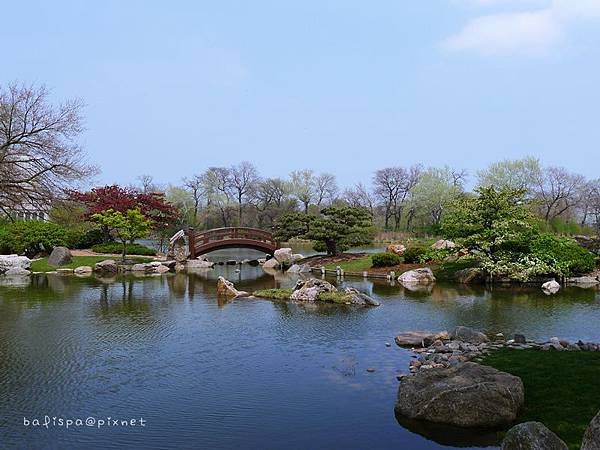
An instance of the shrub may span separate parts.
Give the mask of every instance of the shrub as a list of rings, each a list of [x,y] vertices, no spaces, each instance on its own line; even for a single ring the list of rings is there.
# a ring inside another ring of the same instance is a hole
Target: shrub
[[[403,259],[399,255],[392,253],[378,253],[371,256],[372,263],[372,267],[390,267],[395,266],[402,263]]]
[[[553,267],[556,275],[567,275],[588,273],[594,270],[595,266],[595,259],[593,254],[579,245],[574,239],[559,237],[545,233],[538,236],[531,244],[531,253],[540,260]]]
[[[432,249],[430,248],[425,250],[425,251],[421,256],[419,262],[423,263],[431,261],[443,261],[448,257],[456,253],[454,249]]]
[[[123,249],[122,243],[117,242],[109,242],[107,243],[99,244],[92,246],[92,251],[99,253],[104,253],[121,254]],[[136,255],[153,256],[157,254],[155,250],[140,244],[127,244],[126,249],[126,253],[130,255]]]
[[[50,253],[54,247],[67,245],[67,231],[62,227],[53,223],[38,221],[17,221],[3,226],[0,232],[0,249],[1,253],[10,253],[23,254],[30,257],[42,252]]]
[[[67,247],[74,249],[85,249],[93,247],[95,245],[103,243],[104,239],[104,234],[100,228],[86,229],[88,230],[78,229],[69,229],[67,232]]]
[[[403,256],[406,263],[413,264],[421,263],[422,259],[424,258],[428,251],[427,247],[421,246],[410,246],[405,252]]]

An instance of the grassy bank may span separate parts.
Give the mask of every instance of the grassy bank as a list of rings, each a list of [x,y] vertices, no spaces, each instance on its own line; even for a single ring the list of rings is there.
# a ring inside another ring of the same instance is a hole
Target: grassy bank
[[[563,439],[571,449],[579,449],[583,435],[590,421],[600,409],[600,352],[565,352],[503,349],[486,356],[482,363],[520,377],[525,385],[525,406],[520,421],[538,421],[543,423]]]
[[[74,269],[80,266],[93,266],[97,263],[109,259],[117,259],[106,256],[73,256],[70,264],[59,267],[51,266],[48,263],[48,258],[44,258],[31,262],[31,271],[36,272],[47,272],[54,271],[58,268],[69,268]],[[139,263],[152,261],[152,258],[138,257],[127,258],[128,259]]]

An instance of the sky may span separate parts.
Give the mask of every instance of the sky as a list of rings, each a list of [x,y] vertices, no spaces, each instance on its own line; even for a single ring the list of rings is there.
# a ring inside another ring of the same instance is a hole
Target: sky
[[[336,174],[341,186],[369,182],[375,169],[399,165],[450,166],[474,173],[494,161],[533,155],[547,165],[561,165],[590,177],[597,178],[600,135],[600,0],[424,0],[180,1],[33,1],[2,3],[0,85],[14,81],[43,84],[51,88],[54,102],[77,96],[83,100],[86,129],[80,140],[89,157],[102,171],[94,182],[131,184],[141,174],[151,174],[159,183],[173,183],[212,166],[228,166],[245,160],[253,162],[264,176],[286,176],[291,170],[307,168]]]

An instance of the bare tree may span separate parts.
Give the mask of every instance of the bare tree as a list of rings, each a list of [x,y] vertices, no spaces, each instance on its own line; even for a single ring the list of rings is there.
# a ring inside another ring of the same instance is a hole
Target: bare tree
[[[376,171],[373,179],[373,183],[375,188],[375,195],[379,198],[383,205],[384,209],[384,215],[385,229],[389,228],[389,222],[392,217],[394,220],[394,229],[397,231],[401,222],[403,211],[407,197],[412,189],[418,182],[422,169],[418,164],[408,169],[397,167],[387,168]]]
[[[83,151],[76,141],[83,130],[81,113],[82,103],[78,100],[70,100],[58,105],[49,104],[48,91],[43,85],[39,87],[12,84],[5,88],[0,86],[0,210],[7,214],[15,207],[27,204],[42,208],[57,194],[74,183],[95,173],[96,169],[85,161]]]
[[[566,213],[578,205],[579,197],[579,188],[585,184],[585,178],[581,175],[572,173],[561,167],[548,167],[541,172],[536,181],[535,191],[537,199],[540,204],[542,214],[547,222]]]
[[[139,189],[143,193],[156,193],[160,192],[164,190],[156,183],[152,175],[145,174],[137,177],[138,183],[139,181],[139,186],[135,186],[136,190]]]
[[[324,201],[332,201],[335,197],[338,191],[338,188],[335,176],[328,173],[324,173],[319,175],[314,178],[314,189],[316,202],[317,206],[321,206]]]
[[[193,214],[194,220],[197,220],[199,212],[201,202],[202,198],[205,194],[205,181],[201,175],[193,175],[192,177],[183,179],[183,184],[185,189],[189,191],[192,197],[193,201]]]
[[[344,200],[351,206],[356,207],[360,207],[368,209],[373,215],[374,211],[374,206],[375,200],[372,193],[360,182],[351,188],[345,190],[343,194]]]
[[[222,226],[226,227],[230,226],[231,220],[230,215],[232,195],[232,181],[230,169],[221,167],[210,167],[202,176],[203,184],[203,188],[207,198],[207,208],[215,207],[219,209],[222,223]]]
[[[231,177],[231,187],[236,199],[238,203],[238,225],[243,226],[243,204],[245,199],[247,198],[254,188],[259,178],[257,169],[253,164],[247,161],[244,161],[237,165],[231,167],[230,171]]]

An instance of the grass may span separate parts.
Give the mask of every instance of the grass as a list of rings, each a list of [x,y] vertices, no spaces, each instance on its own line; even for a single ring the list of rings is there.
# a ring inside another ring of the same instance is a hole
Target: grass
[[[350,301],[351,295],[345,292],[338,291],[334,292],[321,292],[317,298],[320,301],[327,303],[331,303],[344,304]]]
[[[331,270],[335,270],[338,266],[345,271],[350,272],[359,272],[366,271],[370,269],[372,265],[371,256],[366,255],[360,258],[353,259],[348,261],[344,261],[326,264],[325,263],[325,268]]]
[[[572,450],[579,449],[583,435],[590,421],[600,409],[600,352],[568,352],[502,349],[494,352],[484,358],[482,363],[520,377],[525,385],[525,406],[519,421],[537,421],[541,422],[563,439]]]
[[[252,294],[257,297],[264,298],[279,300],[289,300],[290,297],[294,289],[282,289],[284,288],[277,289],[265,289],[256,291]]]
[[[54,271],[58,268],[69,268],[74,269],[80,266],[93,266],[97,263],[109,259],[115,259],[105,256],[73,256],[70,264],[58,267],[52,266],[48,264],[48,258],[44,258],[31,262],[31,271],[36,272],[47,272]],[[127,259],[139,263],[152,261],[152,258],[138,257],[127,257]],[[118,261],[118,258],[114,260]]]

